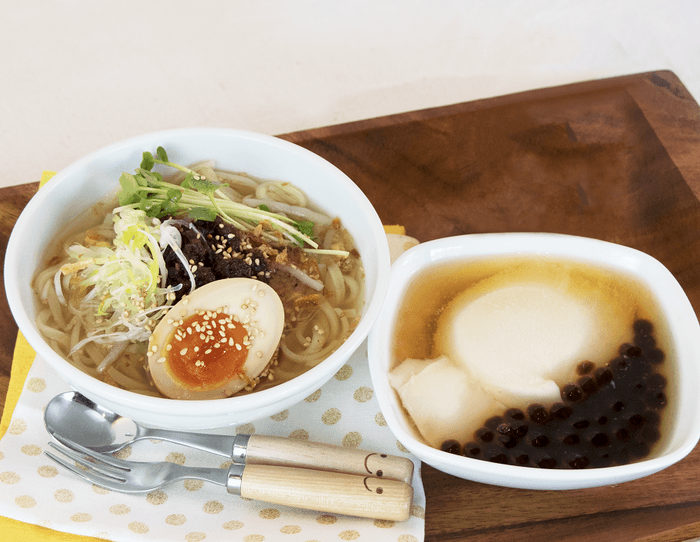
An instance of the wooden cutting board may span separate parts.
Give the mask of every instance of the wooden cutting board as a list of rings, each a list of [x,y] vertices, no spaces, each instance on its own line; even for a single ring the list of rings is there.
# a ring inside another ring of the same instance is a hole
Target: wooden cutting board
[[[645,251],[666,265],[684,288],[697,313],[700,306],[700,108],[674,74],[661,71],[546,89],[282,135],[331,161],[357,183],[373,203],[385,224],[404,224],[408,234],[422,241],[453,235],[484,232],[537,231],[581,235],[615,242]],[[659,474],[617,486],[561,492],[520,490],[494,487],[455,478],[423,465],[422,472],[427,495],[426,540],[609,541],[680,541],[700,536],[700,446],[684,460]],[[4,253],[11,226],[38,185],[32,184],[0,189],[0,250]],[[0,386],[7,386],[16,329],[4,297],[0,303]]]

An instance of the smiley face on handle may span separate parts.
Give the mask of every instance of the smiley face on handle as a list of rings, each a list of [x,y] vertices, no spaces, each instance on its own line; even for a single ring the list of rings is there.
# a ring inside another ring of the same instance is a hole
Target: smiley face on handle
[[[382,465],[376,465],[377,461],[376,460],[377,458],[386,459],[388,454],[369,453],[365,458],[364,462],[365,468],[370,475],[375,476],[381,478],[384,474],[381,468],[375,468]],[[377,456],[376,458],[373,456]]]

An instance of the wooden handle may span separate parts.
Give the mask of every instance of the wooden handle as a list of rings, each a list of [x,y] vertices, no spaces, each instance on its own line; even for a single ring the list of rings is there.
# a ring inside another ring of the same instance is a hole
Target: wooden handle
[[[248,465],[244,468],[241,480],[240,493],[242,497],[288,506],[324,512],[395,521],[405,521],[410,515],[413,493],[412,487],[404,482],[373,477],[308,469],[263,465]]]
[[[312,442],[296,439],[258,435],[251,435],[246,449],[246,464],[262,464],[295,467],[300,467],[396,480],[411,484],[414,466],[412,461],[407,458]]]

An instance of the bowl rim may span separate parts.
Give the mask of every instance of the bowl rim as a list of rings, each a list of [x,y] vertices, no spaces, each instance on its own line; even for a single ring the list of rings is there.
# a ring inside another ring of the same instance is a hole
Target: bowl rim
[[[527,489],[571,489],[607,485],[639,478],[659,471],[682,459],[692,451],[700,439],[700,415],[696,415],[687,429],[686,438],[672,449],[656,457],[625,465],[579,470],[523,468],[515,465],[502,465],[446,453],[419,441],[406,429],[404,420],[397,413],[402,407],[386,376],[389,369],[389,342],[399,301],[405,290],[415,276],[429,266],[452,259],[466,259],[473,257],[541,254],[599,263],[633,275],[647,284],[657,298],[659,285],[649,283],[648,277],[638,275],[641,265],[648,269],[672,291],[674,315],[668,315],[668,299],[657,299],[669,321],[669,329],[682,320],[690,332],[686,338],[692,351],[700,355],[700,325],[694,310],[680,285],[667,268],[652,256],[633,248],[603,240],[567,234],[515,232],[469,234],[433,240],[413,247],[399,257],[392,266],[391,281],[380,316],[368,339],[368,351],[370,372],[378,402],[389,427],[402,445],[421,459],[436,468],[456,476],[484,483]],[[684,374],[700,388],[700,370],[693,365],[688,375]],[[698,411],[698,399],[691,399]]]
[[[274,136],[239,129],[196,127],[162,130],[138,135],[101,147],[78,159],[55,174],[51,181],[33,196],[17,219],[8,241],[4,266],[4,281],[9,307],[19,329],[36,352],[54,368],[58,365],[67,375],[65,379],[84,389],[90,389],[94,395],[98,395],[106,402],[118,402],[128,408],[149,409],[159,413],[186,408],[188,417],[209,417],[213,411],[234,411],[245,406],[246,411],[268,406],[272,402],[282,402],[307,390],[311,393],[314,386],[320,387],[328,377],[329,367],[321,363],[296,378],[269,389],[245,396],[204,400],[177,400],[138,394],[109,385],[85,373],[54,352],[41,336],[21,302],[19,289],[21,264],[20,259],[23,233],[51,197],[71,177],[79,174],[89,164],[113,154],[133,148],[142,151],[155,142],[177,138],[216,137],[249,140],[256,144],[269,146],[271,150],[296,155],[301,162],[307,163],[336,179],[364,210],[363,219],[370,223],[373,244],[377,245],[376,283],[372,297],[365,300],[362,318],[351,335],[331,356],[335,359],[347,358],[357,349],[368,334],[381,309],[389,280],[390,260],[388,244],[381,221],[370,201],[358,186],[341,170],[320,156],[301,146]],[[122,168],[125,172],[131,165],[125,164]],[[114,179],[116,189],[118,179]]]

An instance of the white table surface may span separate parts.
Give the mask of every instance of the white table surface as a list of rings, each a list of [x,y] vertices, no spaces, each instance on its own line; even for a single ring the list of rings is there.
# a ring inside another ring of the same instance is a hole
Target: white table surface
[[[426,0],[356,0],[349,2],[326,0],[122,0],[0,1],[0,187],[37,181],[43,169],[59,170],[80,157],[107,144],[145,132],[176,127],[207,126],[238,128],[276,134],[584,80],[662,69],[673,71],[700,102],[700,0],[587,0],[583,2]]]

